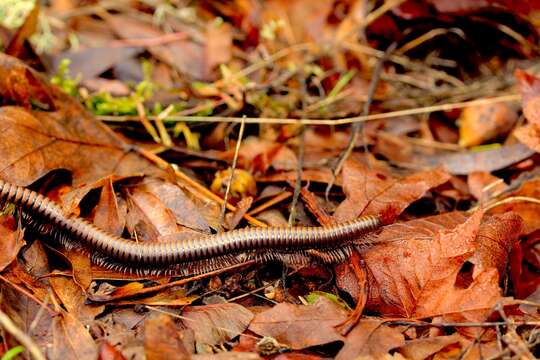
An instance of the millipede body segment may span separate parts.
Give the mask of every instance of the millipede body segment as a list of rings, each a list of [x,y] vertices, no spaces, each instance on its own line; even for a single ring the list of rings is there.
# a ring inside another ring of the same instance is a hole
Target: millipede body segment
[[[11,203],[20,207],[27,222],[26,226],[42,234],[46,234],[67,247],[78,247],[89,253],[95,262],[113,269],[122,270],[142,274],[161,274],[186,275],[211,271],[219,268],[249,260],[267,261],[272,260],[281,260],[287,263],[307,263],[314,259],[327,263],[333,263],[343,261],[361,241],[363,235],[381,226],[380,217],[368,216],[340,224],[320,227],[277,227],[245,228],[212,235],[203,235],[185,240],[162,242],[145,242],[141,243],[119,237],[99,228],[82,218],[75,216],[66,216],[59,205],[46,197],[32,190],[0,180],[0,202]]]

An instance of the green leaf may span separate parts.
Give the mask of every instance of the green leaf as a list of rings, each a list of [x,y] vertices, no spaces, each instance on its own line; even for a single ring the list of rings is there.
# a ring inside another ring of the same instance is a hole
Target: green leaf
[[[14,347],[9,350],[2,356],[0,360],[11,360],[24,351],[24,347],[20,345],[15,347]]]
[[[335,294],[319,291],[314,291],[307,295],[305,298],[308,303],[311,304],[315,303],[318,298],[320,297],[324,297],[331,301],[335,303],[339,306],[346,310],[351,310],[351,309],[344,300],[343,300],[336,295]]]

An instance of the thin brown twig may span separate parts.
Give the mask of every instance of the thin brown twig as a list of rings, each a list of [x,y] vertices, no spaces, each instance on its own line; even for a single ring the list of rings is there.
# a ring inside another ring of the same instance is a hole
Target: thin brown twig
[[[243,263],[236,264],[213,271],[194,276],[173,281],[166,283],[140,289],[135,292],[125,292],[118,294],[116,294],[104,299],[91,295],[88,296],[89,300],[97,303],[108,302],[112,302],[133,296],[137,296],[151,294],[171,287],[184,285],[188,283],[201,280],[206,278],[215,276],[223,273],[232,270],[255,264],[256,260],[250,260]]]
[[[253,216],[280,202],[288,198],[292,195],[292,193],[288,191],[284,191],[273,197],[267,201],[249,211],[249,214]]]
[[[351,134],[347,148],[343,152],[332,174],[332,181],[327,185],[325,195],[327,200],[331,190],[339,173],[340,173],[345,162],[351,154],[358,139],[360,132],[362,132],[362,140],[365,154],[368,154],[367,141],[362,123],[353,123]],[[384,56],[379,59],[372,73],[372,77],[369,85],[367,98],[362,111],[362,116],[368,116],[373,99],[380,77],[384,64],[389,55],[394,51],[397,46],[397,42],[393,42],[387,49]]]
[[[296,208],[301,189],[303,167],[305,146],[304,145],[305,131],[305,127],[302,126],[300,132],[299,152],[298,157],[296,169],[296,176],[294,189],[293,198],[290,205],[289,217],[288,222],[289,226],[293,226],[295,221],[296,215]]]
[[[168,121],[185,122],[192,122],[215,123],[219,122],[240,123],[244,120],[246,124],[279,124],[316,125],[349,125],[354,123],[381,120],[384,119],[398,119],[405,116],[419,115],[439,111],[449,111],[455,109],[459,109],[471,106],[476,106],[507,102],[516,102],[521,100],[521,95],[515,93],[511,94],[465,101],[440,104],[422,107],[394,111],[363,116],[348,117],[339,119],[312,119],[272,118],[230,117],[216,116],[212,117],[200,116],[182,116],[172,115],[167,118]],[[97,116],[100,120],[111,122],[121,122],[138,120],[138,117],[130,116]],[[154,120],[156,116],[148,116],[148,119]]]
[[[169,33],[158,37],[148,38],[134,38],[118,40],[115,40],[110,43],[110,47],[116,48],[123,47],[152,47],[156,46],[165,45],[169,43],[187,39],[189,38],[189,34],[185,32],[176,32],[174,33]]]
[[[220,232],[222,231],[225,218],[226,208],[226,204],[228,204],[228,200],[230,193],[231,186],[234,179],[234,173],[236,169],[237,165],[238,157],[244,132],[245,127],[245,123],[243,121],[240,125],[238,139],[235,148],[231,169],[231,172],[227,184],[226,190],[224,196],[223,202],[221,205],[220,216],[219,220],[218,231]]]

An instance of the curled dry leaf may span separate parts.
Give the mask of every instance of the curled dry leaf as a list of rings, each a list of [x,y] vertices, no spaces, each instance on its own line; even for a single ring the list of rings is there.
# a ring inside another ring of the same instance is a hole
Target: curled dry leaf
[[[72,189],[69,192],[61,193],[59,202],[67,213],[79,213],[79,205],[83,198],[89,194],[92,190],[102,189],[108,186],[110,182],[114,184],[118,182],[140,177],[142,174],[132,176],[121,176],[109,175],[94,181],[87,183]],[[101,219],[100,221],[103,226],[108,226],[108,231],[115,231],[119,225],[115,224],[108,224],[109,220]],[[106,200],[110,202],[110,199],[100,199],[100,203],[98,206],[105,206],[102,202]],[[114,209],[108,209],[107,212],[111,211],[114,212]],[[125,220],[118,219],[117,221],[125,222]],[[106,197],[112,196],[112,194],[108,195],[106,193]],[[108,206],[113,204],[109,204]]]
[[[517,201],[499,205],[490,211],[493,213],[502,214],[509,212],[513,212],[519,215],[523,220],[523,233],[528,234],[540,229],[540,217],[538,216],[540,209],[540,205],[535,203],[525,202],[519,202]],[[511,197],[516,197],[514,196],[526,197],[534,199],[540,199],[540,179],[531,179],[533,180],[526,181],[515,191],[508,195]]]
[[[126,360],[122,354],[116,349],[107,341],[106,340],[102,340],[99,346],[98,353],[98,360]]]
[[[539,78],[520,69],[515,70],[515,76],[518,81],[519,88],[522,98],[523,113],[528,121],[537,125],[540,125],[540,80]]]
[[[99,201],[94,210],[94,219],[93,221],[96,226],[118,236],[121,236],[126,223],[127,206],[125,201],[120,202],[115,193],[113,186],[113,179],[109,176],[105,181],[105,182],[100,195]]]
[[[338,222],[354,219],[362,215],[370,215],[389,214],[396,216],[413,202],[419,199],[430,189],[444,183],[450,179],[450,174],[439,168],[417,173],[401,179],[394,178],[387,174],[369,169],[364,165],[354,161],[346,161],[343,170],[343,190],[347,197],[337,208],[333,218]]]
[[[269,336],[274,338],[280,343],[287,345],[296,350],[338,341],[344,341],[344,339],[338,332],[335,327],[344,322],[347,318],[347,312],[335,303],[321,295],[313,305],[298,305],[285,303],[281,303],[270,309],[256,315],[249,327],[250,330],[262,336]]]
[[[523,220],[518,214],[510,211],[503,214],[486,217],[482,222],[479,229],[476,240],[477,245],[474,256],[470,260],[475,266],[473,273],[473,278],[481,272],[490,268],[496,268],[501,281],[505,272],[512,247],[516,244],[523,229]]]
[[[366,264],[372,276],[370,296],[366,307],[388,315],[422,318],[441,316],[446,320],[457,321],[483,321],[492,311],[495,304],[501,297],[501,290],[499,286],[500,272],[506,263],[509,249],[517,239],[521,228],[521,221],[516,215],[511,214],[487,220],[481,225],[483,211],[478,211],[468,218],[460,213],[451,213],[389,226],[373,241],[378,244],[364,253]],[[464,265],[467,261],[475,265],[471,274]]]
[[[478,200],[483,201],[488,199],[504,191],[507,187],[503,179],[497,177],[487,172],[478,171],[480,172],[474,172],[469,175],[467,179],[467,184],[469,188],[470,193]]]
[[[158,197],[140,187],[134,187],[128,192],[127,199],[128,204],[127,223],[128,231],[138,239],[146,241],[150,241],[158,239],[161,237],[178,233],[180,229],[177,224],[175,216]]]
[[[143,189],[151,193],[161,200],[166,207],[171,210],[176,218],[177,223],[188,228],[204,232],[210,232],[210,228],[207,220],[203,217],[199,208],[184,192],[178,185],[155,178],[148,178],[143,181],[142,186]]]
[[[523,114],[530,123],[517,129],[514,133],[518,140],[537,152],[540,152],[540,79],[533,75],[519,69],[514,73],[518,81],[520,91],[522,95],[522,100]]]
[[[478,145],[494,140],[508,133],[514,126],[518,118],[515,106],[505,103],[496,103],[484,105],[467,107],[463,111],[459,120],[459,126],[460,134],[459,145],[466,147]]]
[[[55,101],[50,89],[43,81],[39,75],[22,62],[13,57],[0,53],[0,104],[16,104],[28,109],[31,108],[31,103],[34,102],[45,105],[48,110],[55,110]]]

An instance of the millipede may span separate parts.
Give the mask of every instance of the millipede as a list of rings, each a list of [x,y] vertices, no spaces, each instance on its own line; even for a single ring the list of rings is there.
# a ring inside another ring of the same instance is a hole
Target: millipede
[[[289,264],[306,264],[313,261],[325,263],[338,263],[348,258],[354,249],[363,246],[365,235],[381,226],[382,222],[379,216],[364,216],[354,220],[338,224],[318,227],[294,226],[258,227],[249,227],[216,234],[196,236],[192,238],[165,242],[137,242],[114,235],[75,215],[65,215],[60,206],[45,196],[24,187],[0,180],[0,203],[13,204],[21,209],[24,226],[42,235],[46,235],[66,248],[79,248],[90,255],[94,263],[115,270],[128,272],[140,275],[173,275],[182,276],[208,272],[227,266],[253,260],[263,262],[277,260]]]

